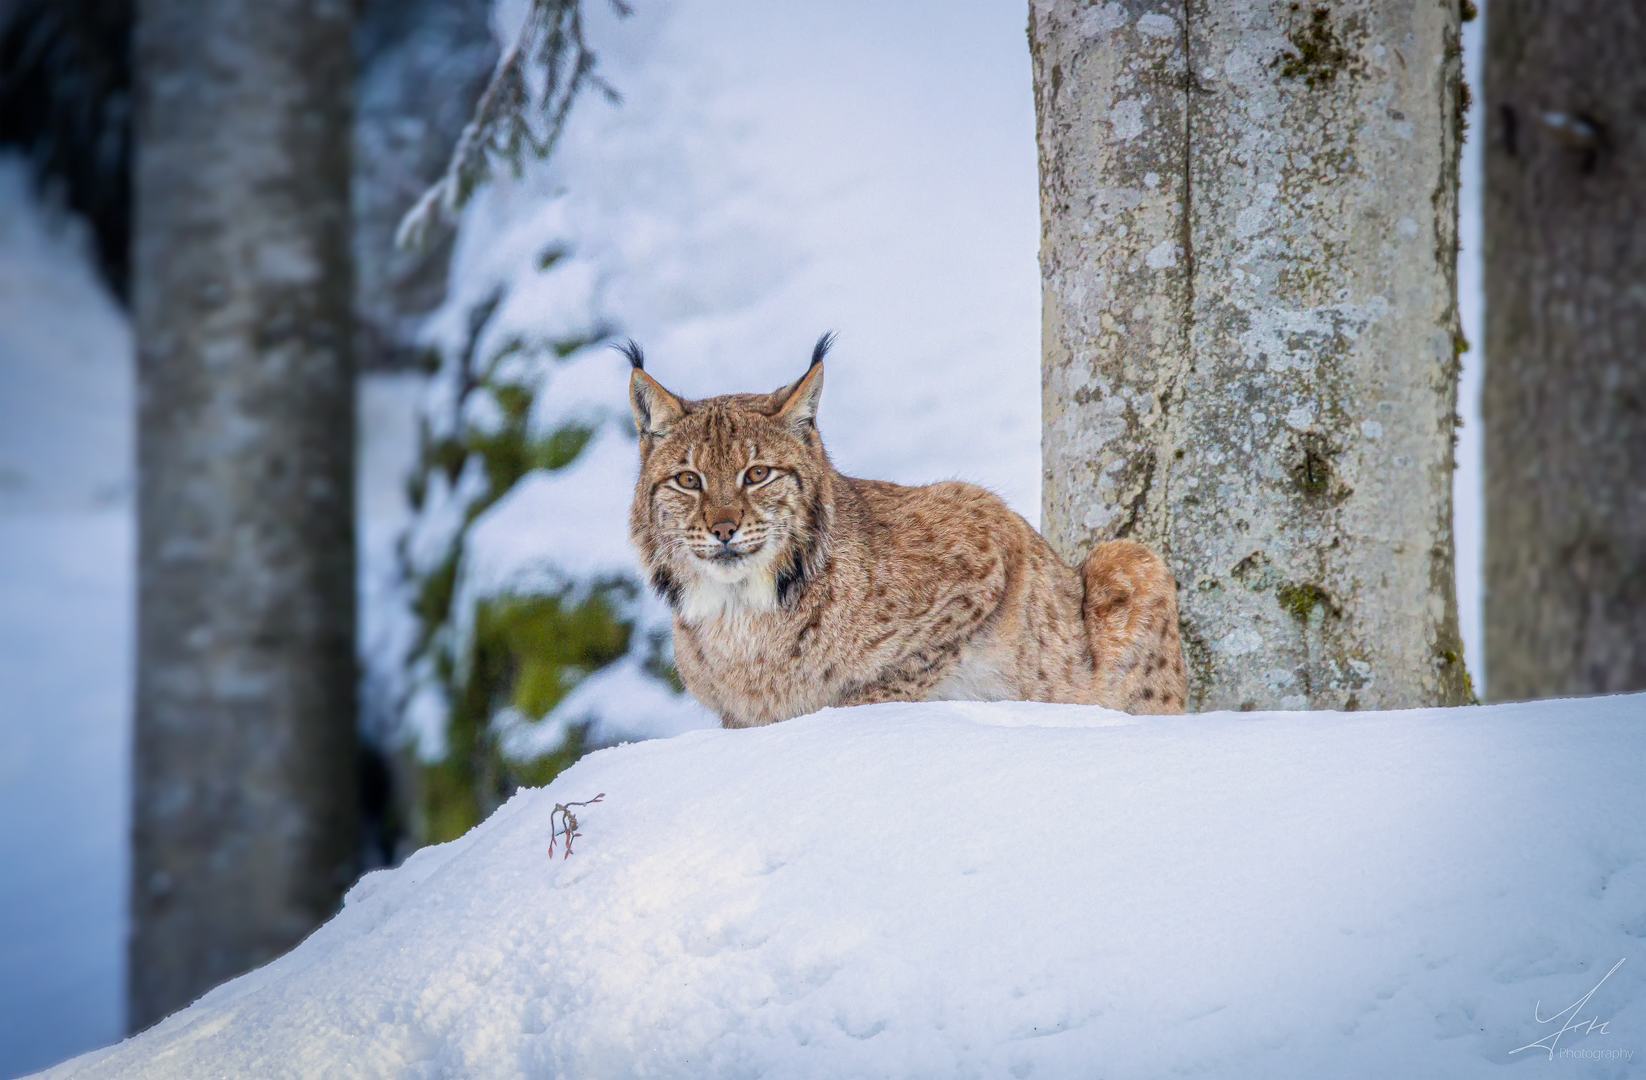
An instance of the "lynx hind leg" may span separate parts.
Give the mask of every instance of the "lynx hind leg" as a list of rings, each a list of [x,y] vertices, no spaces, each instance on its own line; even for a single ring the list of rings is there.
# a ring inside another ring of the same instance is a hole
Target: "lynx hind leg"
[[[1098,546],[1086,560],[1082,568],[1085,588],[1083,616],[1094,659],[1098,704],[1137,714],[1178,714],[1184,711],[1187,695],[1186,671],[1180,647],[1175,580],[1162,559],[1140,543],[1118,539]]]

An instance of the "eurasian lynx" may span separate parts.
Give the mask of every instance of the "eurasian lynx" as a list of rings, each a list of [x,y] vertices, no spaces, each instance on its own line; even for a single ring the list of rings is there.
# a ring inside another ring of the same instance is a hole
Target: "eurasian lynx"
[[[1078,572],[1065,565],[1024,519],[983,488],[955,481],[913,488],[843,476],[830,463],[815,423],[830,335],[822,337],[803,378],[770,394],[735,394],[691,402],[675,397],[643,371],[643,352],[631,341],[622,349],[632,362],[631,402],[640,437],[641,464],[629,529],[654,586],[674,610],[675,660],[687,688],[730,727],[762,725],[834,706],[890,701],[1009,700],[1085,703],[1143,713],[1182,713],[1186,698],[1186,676],[1179,643],[1174,580],[1162,560],[1140,544],[1119,540],[1099,545]]]

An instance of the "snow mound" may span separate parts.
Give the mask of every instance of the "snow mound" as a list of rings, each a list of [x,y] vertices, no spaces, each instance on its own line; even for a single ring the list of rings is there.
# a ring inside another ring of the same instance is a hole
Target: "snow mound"
[[[536,1077],[871,1076],[1485,1076],[1528,1059],[1564,1075],[1623,1076],[1646,1023],[1646,695],[1467,709],[1355,714],[1228,714],[1143,719],[1074,706],[947,703],[832,710],[759,730],[698,732],[594,753],[546,789],[523,791],[471,833],[362,880],[339,915],[288,956],[230,983],[143,1035],[61,1066],[50,1077],[239,1075]],[[582,811],[572,857],[548,856],[554,803],[606,796]],[[1549,1041],[1564,1020],[1538,1023],[1600,985],[1575,1018],[1599,1021]]]

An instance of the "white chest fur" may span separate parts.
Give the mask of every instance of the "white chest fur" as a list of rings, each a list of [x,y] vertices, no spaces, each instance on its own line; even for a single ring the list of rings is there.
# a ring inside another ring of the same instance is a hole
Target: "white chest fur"
[[[706,626],[717,621],[736,620],[745,615],[775,611],[777,607],[775,574],[770,553],[763,551],[749,559],[729,566],[705,563],[684,581],[678,617],[695,626]]]

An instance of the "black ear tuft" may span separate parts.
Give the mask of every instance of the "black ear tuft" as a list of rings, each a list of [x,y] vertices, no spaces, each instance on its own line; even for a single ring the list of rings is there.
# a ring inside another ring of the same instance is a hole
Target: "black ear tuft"
[[[835,342],[836,334],[832,331],[824,333],[817,341],[812,354],[810,366],[814,367],[822,362],[827,353]]]
[[[633,369],[638,370],[644,370],[644,357],[642,349],[631,337],[622,343],[613,343],[610,347],[624,355],[630,362]]]

